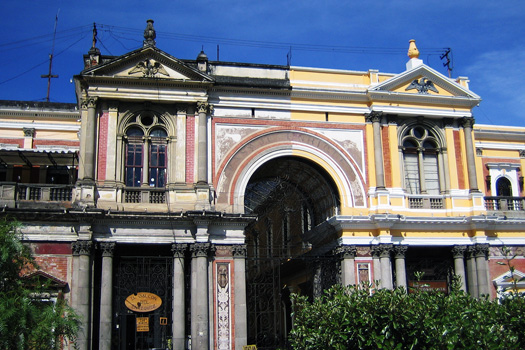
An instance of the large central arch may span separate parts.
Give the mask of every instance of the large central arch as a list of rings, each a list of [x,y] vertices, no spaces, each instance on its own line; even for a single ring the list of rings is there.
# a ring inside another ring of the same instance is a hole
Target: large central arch
[[[236,146],[225,158],[218,170],[218,177],[216,181],[217,203],[219,207],[230,206],[234,212],[244,212],[244,196],[249,181],[254,173],[264,164],[273,159],[284,157],[300,157],[308,160],[325,170],[334,183],[340,198],[341,206],[346,207],[365,207],[365,186],[364,175],[360,171],[355,161],[340,145],[324,136],[311,130],[301,129],[292,130],[284,128],[273,128],[269,130],[261,131],[250,136]]]
[[[246,228],[247,262],[246,266],[247,284],[248,336],[250,343],[256,344],[261,349],[274,349],[285,345],[286,337],[291,325],[291,310],[290,293],[295,292],[312,295],[320,259],[327,259],[322,263],[329,265],[327,271],[336,271],[335,265],[331,266],[332,260],[317,254],[306,238],[312,234],[323,236],[325,241],[334,239],[325,233],[323,223],[331,217],[340,213],[343,207],[365,207],[365,185],[364,176],[350,154],[336,142],[318,133],[305,129],[272,128],[255,133],[243,140],[227,154],[219,169],[216,184],[218,196],[217,205],[230,207],[233,211],[256,215],[258,219]]]

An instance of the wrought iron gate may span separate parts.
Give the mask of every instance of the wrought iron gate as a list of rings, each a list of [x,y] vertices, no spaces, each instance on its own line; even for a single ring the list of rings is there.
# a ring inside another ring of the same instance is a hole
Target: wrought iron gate
[[[172,284],[173,258],[153,257],[120,257],[116,269],[114,292],[114,307],[115,313],[114,317],[115,333],[113,337],[117,342],[112,348],[122,350],[143,350],[157,348],[167,349],[172,335]],[[161,298],[162,304],[158,309],[148,312],[134,312],[127,308],[125,304],[126,298],[133,294],[142,292],[152,293]],[[139,321],[147,322],[147,326],[139,327]]]

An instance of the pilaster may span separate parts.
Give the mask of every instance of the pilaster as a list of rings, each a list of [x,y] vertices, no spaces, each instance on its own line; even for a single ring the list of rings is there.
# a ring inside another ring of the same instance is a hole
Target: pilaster
[[[112,342],[111,340],[112,332],[112,311],[113,279],[113,254],[116,244],[113,242],[100,242],[99,247],[102,251],[102,263],[100,303],[100,325],[99,348],[101,350],[110,350]]]

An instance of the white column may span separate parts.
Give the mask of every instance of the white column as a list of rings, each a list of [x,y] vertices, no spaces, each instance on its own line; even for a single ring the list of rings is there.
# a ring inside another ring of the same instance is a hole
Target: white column
[[[347,245],[336,248],[335,253],[337,255],[341,258],[341,283],[343,286],[354,285],[356,284],[355,267],[355,257],[357,249],[355,245]]]
[[[192,253],[191,270],[191,325],[192,349],[205,350],[209,349],[209,306],[208,267],[208,257],[211,247],[211,243],[194,243],[190,249]]]
[[[405,261],[405,257],[408,246],[404,245],[395,245],[394,248],[395,258],[396,280],[396,287],[403,287],[406,291],[407,289],[406,266]]]
[[[172,250],[174,259],[173,264],[173,312],[172,317],[173,349],[185,349],[185,339],[186,335],[185,326],[186,323],[185,318],[186,314],[185,301],[185,282],[184,277],[185,259],[185,255],[187,248],[187,244],[172,244]]]
[[[235,349],[242,349],[243,346],[247,345],[247,311],[246,288],[246,273],[245,269],[246,259],[246,245],[239,245],[231,247],[234,260],[234,300],[235,310],[234,321],[235,341],[234,339]]]
[[[466,292],[467,288],[466,287],[466,282],[467,284],[466,278],[464,256],[466,250],[466,246],[462,245],[457,245],[452,248],[452,252],[454,260],[454,267],[455,275],[459,276],[461,280],[461,290]]]
[[[100,325],[99,348],[101,350],[111,350],[112,323],[112,306],[113,284],[113,254],[115,246],[115,242],[103,242],[99,244],[102,251],[102,263],[100,305]]]
[[[73,254],[78,258],[75,259],[78,264],[75,268],[77,280],[73,281],[72,290],[73,295],[76,300],[75,305],[76,310],[82,321],[82,325],[77,338],[77,346],[79,350],[89,350],[91,347],[91,314],[90,310],[91,306],[91,253],[92,241],[80,240],[72,243]]]

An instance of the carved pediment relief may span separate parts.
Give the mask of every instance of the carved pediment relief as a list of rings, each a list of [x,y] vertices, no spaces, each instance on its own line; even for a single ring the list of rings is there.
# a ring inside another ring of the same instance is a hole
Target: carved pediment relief
[[[83,75],[93,77],[117,77],[140,78],[158,78],[189,81],[196,81],[201,82],[212,81],[211,77],[185,62],[174,57],[166,53],[155,47],[146,47],[115,58],[108,62],[88,69],[82,72]]]
[[[141,61],[130,70],[128,71],[128,75],[133,75],[145,77],[154,77],[158,75],[169,76],[169,74],[162,64],[152,59],[147,59]]]

